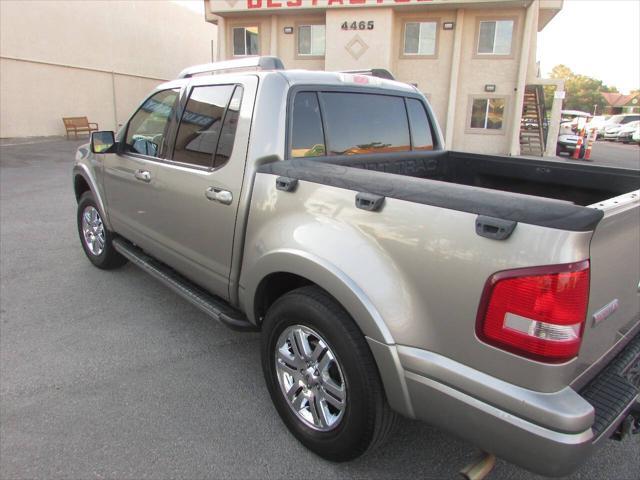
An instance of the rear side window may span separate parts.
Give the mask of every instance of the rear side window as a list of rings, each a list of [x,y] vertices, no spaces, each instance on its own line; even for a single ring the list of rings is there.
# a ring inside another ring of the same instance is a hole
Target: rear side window
[[[403,97],[371,94],[328,92],[321,93],[322,111],[327,127],[327,139],[329,155],[348,155],[385,152],[398,152],[411,150],[410,136],[406,110]]]
[[[234,85],[218,85],[216,86],[202,86],[193,88],[182,117],[176,138],[173,160],[194,165],[208,167],[212,166],[220,132],[225,113],[234,89]]]
[[[223,123],[214,161],[213,168],[219,168],[228,162],[231,156],[234,144],[240,109],[243,93],[243,87],[236,86],[228,107]]]
[[[422,103],[418,100],[409,98],[407,101],[407,108],[411,129],[413,150],[433,150],[433,141],[431,128],[428,119],[427,114]]]
[[[292,140],[291,157],[306,157],[325,156],[325,151],[324,137],[320,110],[317,95],[315,92],[301,92],[296,95],[294,100],[292,124]]]

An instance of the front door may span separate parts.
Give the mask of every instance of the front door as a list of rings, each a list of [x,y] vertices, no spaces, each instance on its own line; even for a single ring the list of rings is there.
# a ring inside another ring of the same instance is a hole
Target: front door
[[[163,245],[162,260],[197,283],[225,299],[229,297],[228,289],[235,225],[244,173],[252,111],[257,79],[244,77],[241,82],[218,85],[203,84],[204,79],[194,79],[177,130],[172,154],[167,156],[167,160],[158,164],[158,216],[154,216],[154,233]]]
[[[147,99],[129,121],[124,139],[122,139],[118,153],[104,155],[104,185],[110,220],[115,231],[126,238],[144,248],[152,248],[154,241],[154,220],[157,216],[158,200],[158,160],[166,156],[169,145],[168,131],[175,112],[179,95],[179,89],[170,89],[157,92]]]

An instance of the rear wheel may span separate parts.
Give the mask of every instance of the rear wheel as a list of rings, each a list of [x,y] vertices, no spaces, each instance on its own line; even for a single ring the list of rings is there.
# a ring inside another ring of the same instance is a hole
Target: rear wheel
[[[97,267],[103,269],[112,269],[117,268],[125,264],[127,260],[115,250],[112,244],[113,235],[105,226],[100,212],[98,208],[92,192],[87,191],[80,197],[77,210],[77,223],[78,231],[83,248],[88,259]]]
[[[331,461],[346,461],[357,457],[380,444],[390,431],[396,417],[388,406],[374,360],[363,335],[343,308],[323,290],[317,287],[303,287],[287,294],[277,300],[269,310],[263,325],[262,346],[263,373],[273,402],[284,423],[297,439],[316,454]]]

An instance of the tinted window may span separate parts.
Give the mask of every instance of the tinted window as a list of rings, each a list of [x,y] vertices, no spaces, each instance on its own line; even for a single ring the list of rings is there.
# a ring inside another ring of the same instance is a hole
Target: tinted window
[[[257,55],[259,54],[259,30],[257,26],[253,27],[239,27],[233,28],[233,42],[234,56]]]
[[[243,92],[243,88],[238,85],[235,89],[227,110],[222,127],[222,131],[219,139],[214,162],[214,167],[218,168],[226,164],[231,156],[235,138]]]
[[[294,101],[292,124],[292,144],[291,157],[306,157],[321,156],[325,155],[325,148],[321,117],[316,92],[301,92],[296,95]]]
[[[322,92],[323,112],[327,127],[327,142],[330,155],[346,155],[370,153],[406,151],[410,150],[410,139],[407,115],[403,98],[386,95]]]
[[[640,116],[638,115],[629,115],[629,116],[622,117],[624,118],[619,122],[622,124],[626,124],[640,119]]]
[[[514,23],[512,20],[502,20],[500,21],[482,21],[479,23],[478,46],[478,54],[491,54],[506,55],[510,54]]]
[[[407,99],[407,107],[411,128],[413,148],[415,150],[432,150],[433,148],[432,129],[422,102],[416,99]]]
[[[223,85],[221,86],[210,86],[194,87],[185,108],[177,134],[173,158],[175,161],[202,166],[211,166],[219,135],[224,114],[233,90],[233,85]]]
[[[160,91],[148,98],[131,119],[127,128],[126,143],[125,149],[130,152],[163,158],[166,152],[167,144],[167,130],[174,111],[176,102],[179,94],[179,89]]]
[[[503,121],[505,106],[505,100],[501,98],[492,98],[484,99],[478,98],[473,100],[470,127],[472,128],[487,129],[493,129],[495,130],[503,128]]]

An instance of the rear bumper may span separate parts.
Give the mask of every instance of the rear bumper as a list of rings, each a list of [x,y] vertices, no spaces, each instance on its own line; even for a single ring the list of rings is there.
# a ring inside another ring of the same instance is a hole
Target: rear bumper
[[[380,366],[380,360],[395,358],[400,371],[401,381],[396,382],[406,397],[406,402],[401,402],[397,392],[389,394],[389,368],[380,368],[391,405],[404,414],[427,422],[471,442],[480,448],[534,472],[550,476],[561,476],[572,472],[588,457],[599,442],[609,437],[626,416],[638,395],[637,388],[627,385],[621,392],[623,364],[632,361],[634,347],[640,352],[640,336],[636,336],[623,351],[588,385],[579,393],[568,387],[556,393],[538,393],[502,381],[437,354],[409,347],[384,345],[389,351],[383,354],[378,341],[372,350]]]

